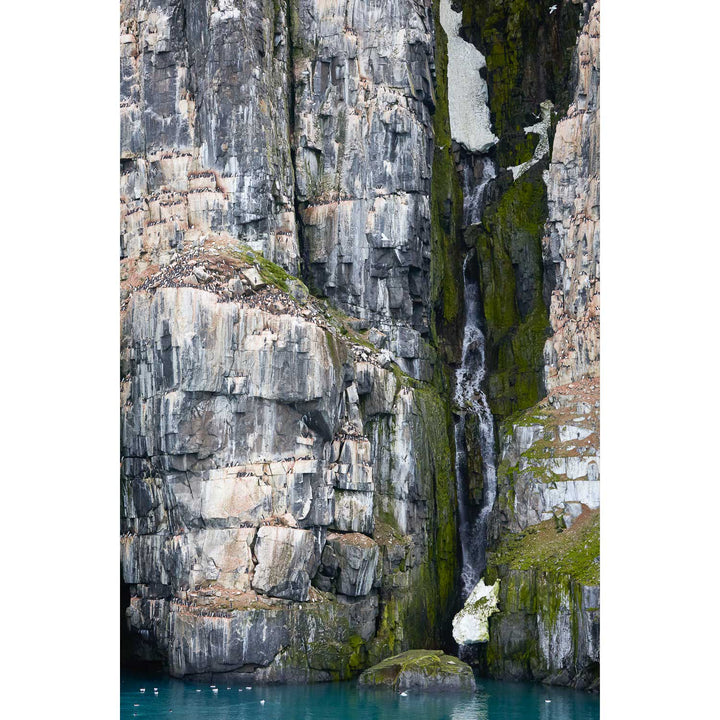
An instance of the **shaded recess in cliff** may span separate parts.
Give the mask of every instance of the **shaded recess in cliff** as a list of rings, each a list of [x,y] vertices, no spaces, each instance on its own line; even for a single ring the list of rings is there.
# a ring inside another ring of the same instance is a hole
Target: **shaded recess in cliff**
[[[431,222],[431,277],[430,292],[432,337],[442,359],[447,363],[458,364],[462,347],[463,315],[462,268],[465,249],[462,238],[463,220],[463,192],[458,175],[453,152],[448,105],[448,65],[447,36],[439,21],[439,0],[432,2],[435,34],[435,107],[433,117],[434,147],[430,200]]]
[[[600,494],[599,397],[599,1],[582,4],[581,29],[576,35],[570,63],[558,67],[567,77],[569,91],[545,98],[555,104],[549,119],[546,105],[507,130],[510,114],[496,92],[494,109],[513,142],[500,143],[498,154],[504,157],[483,218],[469,230],[478,247],[486,292],[484,303],[489,333],[496,345],[490,389],[498,422],[498,496],[491,523],[486,584],[499,580],[498,611],[489,618],[489,643],[479,649],[477,660],[485,672],[500,678],[539,681],[595,690],[599,689],[599,516]],[[501,11],[524,3],[475,3],[472,15],[490,23],[479,35],[504,38],[494,51],[488,46],[488,67],[500,80],[515,77],[519,108],[524,101],[521,95],[543,85],[523,63],[512,51],[512,38],[523,37],[527,17],[502,18]],[[580,14],[581,3],[565,2],[549,15],[560,21],[570,12]],[[523,149],[522,132],[533,141]],[[490,81],[490,99],[493,106],[493,85]],[[538,19],[534,8],[528,17]],[[545,90],[552,88],[545,77]]]
[[[477,248],[488,343],[488,396],[493,413],[501,418],[533,404],[544,394],[542,348],[549,332],[548,307],[543,292],[544,269],[541,245],[547,213],[547,194],[543,176],[550,159],[545,156],[515,180],[510,169],[532,159],[540,140],[539,134],[525,130],[536,124],[542,113],[541,104],[549,99],[555,107],[547,142],[552,143],[552,132],[557,116],[563,114],[571,98],[571,62],[581,22],[582,6],[568,0],[558,3],[558,11],[550,14],[544,5],[526,0],[466,0],[458,4],[463,10],[462,36],[477,46],[486,57],[488,92],[493,130],[500,139],[491,156],[497,167],[497,178],[488,183],[485,209],[481,219],[474,218],[465,233],[466,241]]]

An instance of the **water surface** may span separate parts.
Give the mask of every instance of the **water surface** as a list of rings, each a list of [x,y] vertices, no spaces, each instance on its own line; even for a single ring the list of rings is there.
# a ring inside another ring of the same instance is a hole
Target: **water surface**
[[[478,678],[478,691],[473,695],[434,695],[409,692],[406,698],[390,691],[360,690],[354,682],[290,686],[254,686],[249,690],[243,685],[218,685],[216,694],[208,685],[176,680],[161,676],[123,672],[121,676],[121,720],[142,720],[336,720],[599,720],[599,700],[597,696],[574,690],[522,683],[511,683]]]

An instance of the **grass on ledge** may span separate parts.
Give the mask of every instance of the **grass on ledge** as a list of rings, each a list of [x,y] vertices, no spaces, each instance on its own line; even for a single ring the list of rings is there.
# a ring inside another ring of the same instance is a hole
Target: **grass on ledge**
[[[536,569],[545,572],[565,574],[585,585],[598,585],[600,581],[600,564],[594,561],[600,556],[600,511],[586,508],[569,529],[558,530],[554,518],[519,533],[513,533],[505,536],[496,550],[488,555],[488,565],[505,566],[511,569],[522,570]]]

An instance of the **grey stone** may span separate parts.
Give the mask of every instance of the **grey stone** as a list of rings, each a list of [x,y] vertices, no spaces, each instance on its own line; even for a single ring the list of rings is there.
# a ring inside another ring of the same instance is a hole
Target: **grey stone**
[[[354,597],[367,595],[371,590],[379,557],[379,548],[373,539],[359,533],[342,534],[330,533],[327,538],[322,557],[322,561],[316,585],[323,588],[332,588],[345,595]]]
[[[318,562],[314,538],[311,531],[282,527],[261,527],[258,531],[254,551],[257,558],[257,564],[252,582],[253,589],[275,597],[291,599],[302,601],[307,600],[311,578],[317,570]]]

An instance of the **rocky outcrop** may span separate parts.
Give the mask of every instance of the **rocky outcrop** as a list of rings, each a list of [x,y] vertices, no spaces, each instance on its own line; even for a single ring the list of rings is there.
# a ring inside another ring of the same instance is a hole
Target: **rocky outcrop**
[[[121,257],[140,261],[141,265],[166,262],[172,249],[200,244],[209,231],[228,233],[296,274],[299,252],[294,210],[294,183],[291,155],[289,36],[285,6],[266,0],[222,0],[213,4],[200,0],[121,0]]]
[[[557,388],[538,404],[506,422],[502,430],[502,452],[498,469],[498,498],[494,516],[492,535],[497,538],[504,532],[517,532],[555,517],[570,525],[581,504],[593,509],[600,506],[599,411],[600,386],[599,379],[589,379]]]
[[[545,344],[545,381],[548,389],[587,377],[598,377],[599,367],[600,260],[599,235],[599,143],[600,139],[599,92],[600,59],[599,46],[600,2],[595,0],[589,18],[580,35],[573,61],[573,77],[574,97],[566,116],[557,124],[548,176],[548,220],[543,246],[544,257],[551,275],[550,319],[553,335]]]
[[[475,688],[475,681],[471,668],[456,657],[445,654],[441,651],[421,650],[412,650],[387,659],[363,672],[359,679],[359,685],[369,687],[386,687],[400,693],[409,690],[430,692],[449,691],[473,692]]]
[[[345,678],[371,661],[423,640],[437,642],[453,593],[455,567],[454,488],[449,470],[451,440],[443,419],[450,411],[434,390],[406,377],[366,340],[352,332],[343,317],[302,293],[302,284],[248,250],[220,246],[179,258],[128,295],[122,332],[123,576],[132,596],[127,616],[139,656],[164,662],[172,674],[253,673],[258,681]],[[188,269],[202,265],[203,287],[184,284]],[[418,620],[423,611],[436,617],[431,627]],[[240,284],[242,293],[226,294],[231,283]]]
[[[334,533],[328,535],[322,557],[322,566],[316,580],[319,588],[328,590],[337,589],[339,593],[350,596],[362,596],[368,594],[375,580],[375,574],[378,567],[379,551],[377,543],[367,536],[360,533],[339,534]]]
[[[489,638],[486,661],[489,672],[495,676],[517,680],[533,680],[594,690],[599,689],[599,615],[600,596],[599,577],[599,510],[592,511],[585,507],[570,529],[562,529],[553,519],[529,528],[522,534],[508,534],[489,557],[486,582],[500,581],[498,604],[500,611],[489,618]]]

